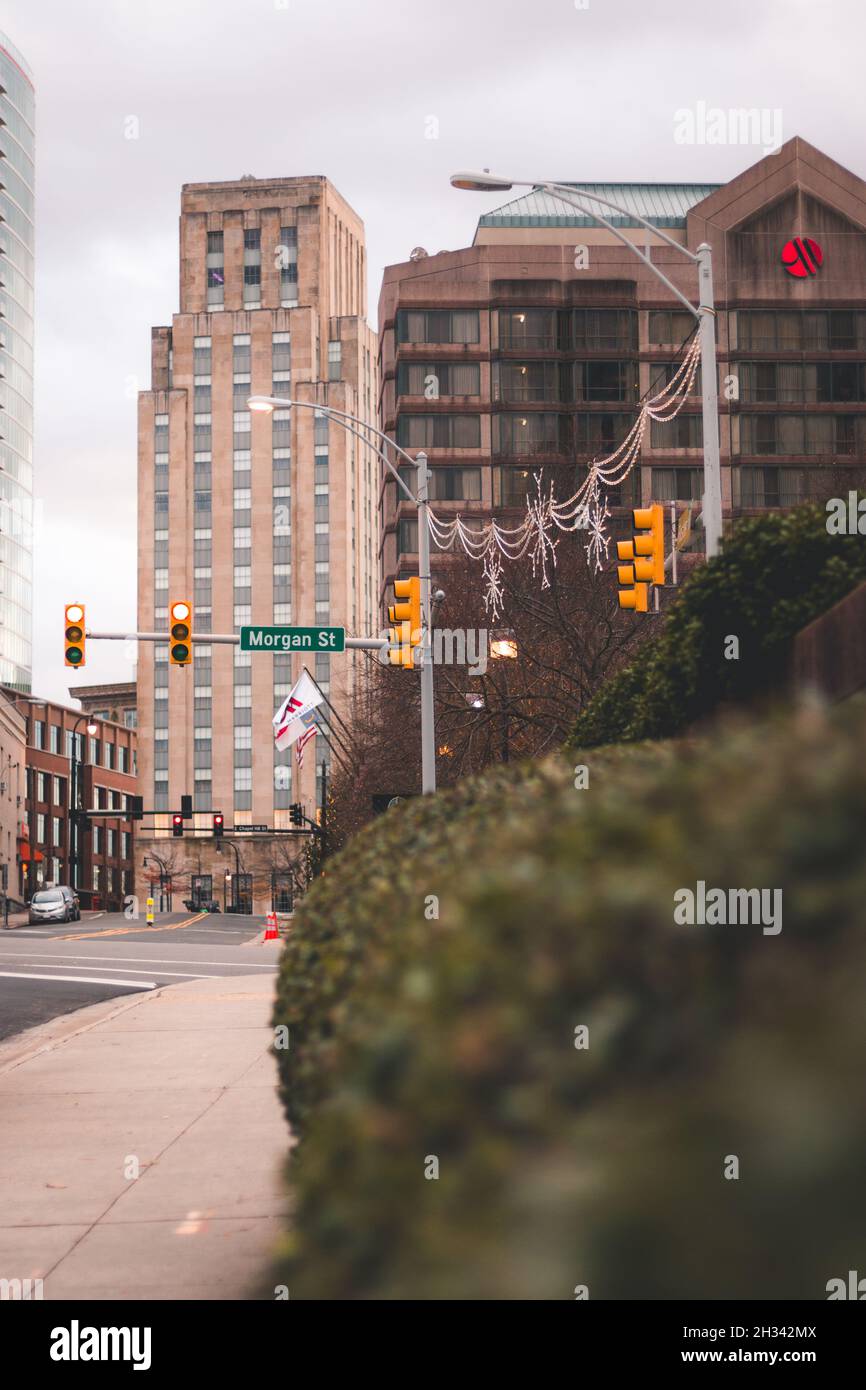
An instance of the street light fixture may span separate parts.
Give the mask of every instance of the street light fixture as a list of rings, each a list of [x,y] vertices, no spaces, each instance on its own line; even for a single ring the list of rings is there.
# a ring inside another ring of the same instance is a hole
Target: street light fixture
[[[462,190],[490,192],[507,191],[516,186],[542,190],[593,218],[609,231],[654,274],[697,320],[699,326],[702,375],[702,408],[704,455],[704,489],[702,512],[708,558],[718,554],[722,536],[722,517],[715,323],[711,246],[703,241],[694,253],[642,216],[584,188],[552,181],[511,179],[485,171],[459,171],[451,176],[451,185]],[[597,206],[587,207],[586,202],[609,209],[616,215],[638,223],[698,267],[699,302],[697,307],[674,285],[645,252],[599,211]]]
[[[392,440],[385,432],[349,413],[318,403],[271,396],[253,395],[248,398],[247,405],[251,411],[270,413],[275,410],[290,410],[296,407],[311,409],[333,420],[375,452],[389,470],[403,494],[418,510],[418,546],[423,626],[421,676],[422,794],[430,794],[436,791],[434,690],[432,660],[432,616],[430,546],[427,454],[422,450],[414,458]],[[417,495],[408,487],[387,454],[386,445],[416,470]]]

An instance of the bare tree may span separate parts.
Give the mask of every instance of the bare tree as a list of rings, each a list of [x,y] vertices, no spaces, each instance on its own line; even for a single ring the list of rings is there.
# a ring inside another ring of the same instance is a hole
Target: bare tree
[[[493,623],[485,611],[481,565],[462,555],[434,555],[434,587],[446,591],[435,617],[437,628],[473,628],[506,635],[516,648],[516,658],[490,659],[485,673],[472,676],[465,667],[437,664],[434,674],[437,740],[437,782],[444,786],[496,762],[541,755],[563,743],[580,711],[604,679],[630,658],[638,643],[650,635],[652,625],[617,607],[614,566],[597,573],[588,568],[580,533],[566,536],[558,545],[554,564],[548,556],[547,588],[529,558],[502,565],[503,612]],[[420,715],[418,673],[385,666],[372,657],[357,687],[342,732],[342,756],[333,773],[329,828],[332,844],[339,845],[393,796],[415,795],[420,785]]]

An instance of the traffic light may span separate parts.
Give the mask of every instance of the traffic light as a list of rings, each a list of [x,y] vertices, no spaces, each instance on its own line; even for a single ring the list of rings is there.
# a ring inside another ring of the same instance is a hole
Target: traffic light
[[[180,812],[181,816],[184,820],[193,818],[193,813],[192,794],[182,794],[181,799],[181,805]]]
[[[182,666],[190,664],[192,657],[192,607],[187,601],[175,601],[170,606],[170,646],[169,651],[171,664]]]
[[[65,666],[79,667],[85,664],[85,610],[83,605],[79,603],[72,603],[65,606],[64,653]]]
[[[299,803],[292,803],[289,808],[290,825],[300,827],[303,823],[303,806]]]
[[[217,841],[223,837],[224,827],[224,818],[222,813],[214,813],[213,818],[213,831],[214,837]]]
[[[421,602],[421,582],[418,576],[394,581],[395,598],[402,601],[389,606],[388,611],[389,622],[395,625],[389,629],[389,656],[391,664],[410,668],[414,667],[414,649],[421,643],[422,635]]]
[[[172,816],[172,833],[173,837],[179,837],[183,835],[183,817],[178,813],[174,813]]]
[[[131,796],[129,799],[129,820],[142,820],[144,815],[143,806],[143,797],[139,796]]]
[[[649,507],[634,509],[633,518],[635,533],[633,540],[617,543],[618,560],[629,562],[618,566],[617,572],[620,589],[618,597],[619,607],[647,613],[649,606],[648,600],[649,584],[663,586],[665,582],[664,531],[664,510],[661,504],[653,504]]]

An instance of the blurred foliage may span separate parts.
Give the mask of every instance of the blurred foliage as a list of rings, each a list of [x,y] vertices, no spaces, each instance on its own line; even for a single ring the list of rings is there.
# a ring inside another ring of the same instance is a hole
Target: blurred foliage
[[[579,714],[569,742],[578,747],[670,737],[727,702],[741,702],[780,688],[786,682],[793,635],[866,579],[866,553],[861,536],[829,535],[825,506],[813,503],[783,514],[767,514],[740,522],[719,556],[695,569],[668,609],[659,639],[643,650],[639,659],[608,681]],[[729,634],[739,638],[739,659],[725,659],[725,643]]]
[[[275,1022],[290,1025],[290,1049],[278,1054],[285,1107],[300,1141],[289,1168],[295,1208],[276,1274],[294,1298],[571,1299],[576,1285],[587,1285],[591,1298],[824,1298],[827,1280],[863,1266],[866,1099],[862,1079],[866,1016],[863,1006],[866,786],[866,705],[855,701],[829,715],[814,703],[748,727],[729,718],[705,740],[614,748],[489,771],[445,794],[396,806],[351,840],[304,899],[282,959]],[[682,927],[673,923],[674,892],[701,879],[710,887],[782,888],[784,909],[782,934],[766,937],[758,925]],[[740,1158],[739,1181],[723,1177],[726,1155]],[[589,788],[575,789],[575,762],[589,768]],[[578,1026],[589,1025],[589,1049],[573,1045]],[[439,1180],[424,1177],[430,1155],[439,1159]],[[438,898],[438,918],[428,919],[431,894]]]

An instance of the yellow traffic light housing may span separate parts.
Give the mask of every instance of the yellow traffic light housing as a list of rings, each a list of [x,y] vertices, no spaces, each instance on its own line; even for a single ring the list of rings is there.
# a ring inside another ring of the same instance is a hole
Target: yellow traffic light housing
[[[170,634],[169,655],[171,665],[185,666],[192,662],[192,608],[188,601],[174,601],[169,607],[170,623]]]
[[[65,606],[64,645],[64,665],[76,668],[85,664],[85,606],[77,602]]]
[[[388,607],[389,622],[394,625],[389,629],[389,657],[392,665],[400,665],[407,669],[414,667],[414,650],[422,641],[421,594],[421,580],[416,576],[408,579],[396,580],[394,584],[395,599],[401,600]]]
[[[629,562],[619,565],[617,571],[620,588],[618,599],[620,608],[641,612],[649,612],[649,585],[663,586],[665,582],[664,529],[664,510],[661,504],[653,504],[649,507],[633,509],[634,540],[617,543],[618,560]]]
[[[648,535],[635,535],[634,545],[635,553],[635,577],[637,581],[663,586],[665,582],[664,553],[664,510],[661,504],[653,504],[647,508],[635,509],[633,513],[635,531],[649,531]]]

